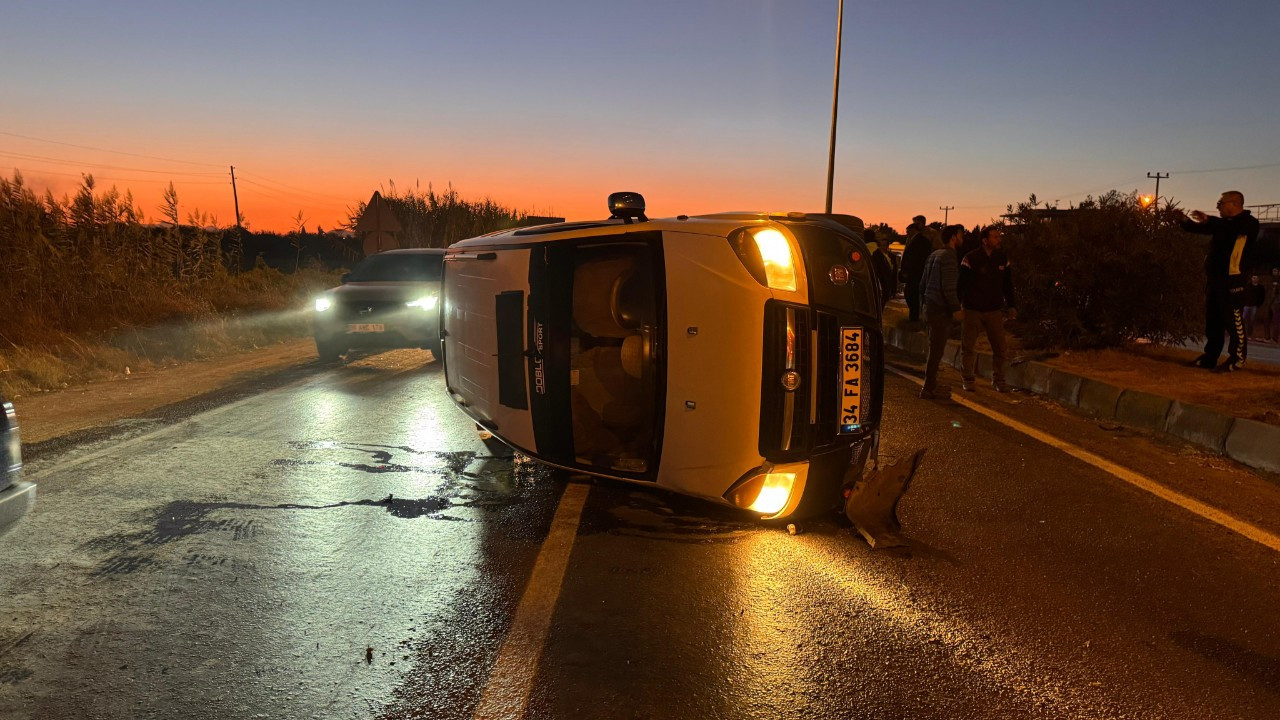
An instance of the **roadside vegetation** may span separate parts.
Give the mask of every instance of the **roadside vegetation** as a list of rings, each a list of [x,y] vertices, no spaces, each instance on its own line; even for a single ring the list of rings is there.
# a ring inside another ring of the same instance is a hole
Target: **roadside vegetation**
[[[425,191],[417,186],[402,192],[392,183],[382,197],[403,228],[396,236],[401,247],[443,248],[462,240],[495,231],[518,226],[525,222],[529,214],[506,207],[486,197],[478,201],[463,199],[451,185],[438,194],[429,183]],[[348,227],[353,227],[366,209],[366,203],[361,201],[351,213]]]
[[[309,299],[320,290],[337,284],[342,270],[363,257],[360,242],[349,233],[306,229],[302,221],[288,234],[263,233],[218,226],[216,220],[195,209],[182,216],[177,192],[170,186],[154,220],[146,217],[129,192],[102,188],[87,174],[74,194],[60,198],[35,192],[17,171],[9,178],[0,178],[0,262],[5,278],[0,290],[0,391],[9,397],[129,374],[182,361],[203,359],[307,336],[310,330]],[[488,200],[467,202],[452,189],[436,192],[391,193],[387,199],[404,226],[403,246],[444,246],[459,239],[519,223],[525,216]],[[352,227],[364,206],[360,203],[351,215]]]
[[[1005,247],[1013,265],[1023,340],[1029,347],[1078,349],[1116,347],[1135,341],[1177,346],[1203,331],[1204,256],[1208,245],[1205,237],[1185,233],[1177,226],[1181,215],[1176,204],[1154,211],[1141,206],[1134,195],[1111,191],[1097,198],[1088,198],[1071,209],[1040,208],[1035,197],[1008,209]]]

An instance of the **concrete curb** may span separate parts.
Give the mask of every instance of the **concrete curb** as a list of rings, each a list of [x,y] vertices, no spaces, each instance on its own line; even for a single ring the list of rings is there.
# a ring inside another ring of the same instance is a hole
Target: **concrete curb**
[[[1146,429],[1164,431],[1168,414],[1173,401],[1168,398],[1130,389],[1126,389],[1121,393],[1116,411],[1116,419],[1125,424]]]
[[[1280,427],[1242,418],[1236,418],[1225,440],[1225,451],[1228,456],[1247,465],[1280,473]]]
[[[1236,418],[1205,407],[1173,401],[1167,414],[1165,431],[1195,444],[1212,449],[1219,454],[1226,454],[1226,443],[1232,431]],[[1280,443],[1280,438],[1274,442]]]
[[[1083,378],[1078,396],[1078,408],[1087,415],[1100,419],[1110,419],[1115,417],[1120,396],[1124,389],[1116,386],[1089,378]]]
[[[1230,416],[1209,408],[1184,403],[1162,396],[1117,386],[1055,368],[1040,362],[1030,361],[1010,365],[1006,372],[1006,381],[1013,386],[1048,397],[1087,416],[1098,419],[1113,419],[1130,426],[1167,434],[1254,468],[1280,473],[1280,426]],[[925,333],[896,326],[886,331],[886,343],[922,360],[927,355],[928,343]],[[950,339],[943,356],[943,363],[958,369],[963,365],[960,343]],[[991,378],[992,358],[990,352],[978,352],[976,373],[984,378]]]

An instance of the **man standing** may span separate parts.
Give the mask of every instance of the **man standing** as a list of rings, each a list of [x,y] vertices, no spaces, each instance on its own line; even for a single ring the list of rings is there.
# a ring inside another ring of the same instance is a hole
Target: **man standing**
[[[921,281],[921,293],[924,318],[928,326],[929,346],[924,385],[919,395],[923,399],[944,399],[950,396],[950,387],[937,385],[937,374],[950,331],[960,307],[958,288],[959,264],[956,255],[964,239],[963,229],[959,224],[944,228],[942,235],[943,248],[935,251],[927,258]]]
[[[864,241],[872,251],[871,259],[872,267],[880,285],[882,309],[896,293],[897,275],[892,259],[886,247],[887,243],[878,240],[873,228],[866,228],[863,233]]]
[[[1206,343],[1203,354],[1193,362],[1197,367],[1215,369],[1224,344],[1224,332],[1229,334],[1228,359],[1217,371],[1228,372],[1242,369],[1247,358],[1247,341],[1242,314],[1246,295],[1242,270],[1249,266],[1259,230],[1259,223],[1244,206],[1244,195],[1236,190],[1223,193],[1217,204],[1220,217],[1215,219],[1200,211],[1193,211],[1180,227],[1187,232],[1211,236],[1209,251],[1205,259],[1206,285],[1205,324]]]
[[[920,320],[920,282],[925,263],[933,249],[931,240],[925,233],[926,224],[924,215],[916,215],[906,233],[908,238],[902,260],[902,275],[904,283],[904,295],[909,311],[909,320],[914,322]]]
[[[1007,393],[1012,389],[1005,381],[1006,345],[1003,322],[1006,309],[1010,319],[1016,318],[1013,285],[1009,260],[1001,248],[1002,234],[998,227],[992,226],[982,230],[980,247],[965,255],[960,265],[959,292],[963,310],[962,327],[963,390],[976,391],[976,342],[980,331],[985,331],[993,351],[992,383],[997,392]]]

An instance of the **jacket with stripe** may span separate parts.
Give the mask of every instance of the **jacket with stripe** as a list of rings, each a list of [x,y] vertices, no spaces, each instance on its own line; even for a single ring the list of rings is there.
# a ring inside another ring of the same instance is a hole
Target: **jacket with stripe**
[[[1259,224],[1248,209],[1230,218],[1209,217],[1201,224],[1187,219],[1181,223],[1181,228],[1187,232],[1211,236],[1209,249],[1204,265],[1206,275],[1211,282],[1236,279],[1251,266],[1259,232]]]

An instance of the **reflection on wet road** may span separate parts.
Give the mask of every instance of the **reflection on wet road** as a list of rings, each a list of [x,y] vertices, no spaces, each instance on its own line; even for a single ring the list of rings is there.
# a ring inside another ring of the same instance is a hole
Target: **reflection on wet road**
[[[0,718],[472,718],[481,702],[568,481],[590,488],[538,650],[529,665],[528,718],[1219,718],[1280,717],[1280,620],[1274,610],[1280,565],[1266,549],[1175,511],[967,411],[917,401],[909,384],[891,379],[883,450],[891,456],[929,437],[930,457],[901,508],[911,544],[890,552],[871,551],[836,519],[807,523],[799,536],[759,526],[737,513],[649,489],[566,477],[525,460],[492,456],[444,395],[441,374],[425,354],[399,350],[277,383],[215,412],[187,413],[126,441],[107,432],[38,459],[42,503],[6,540],[0,571]]]

